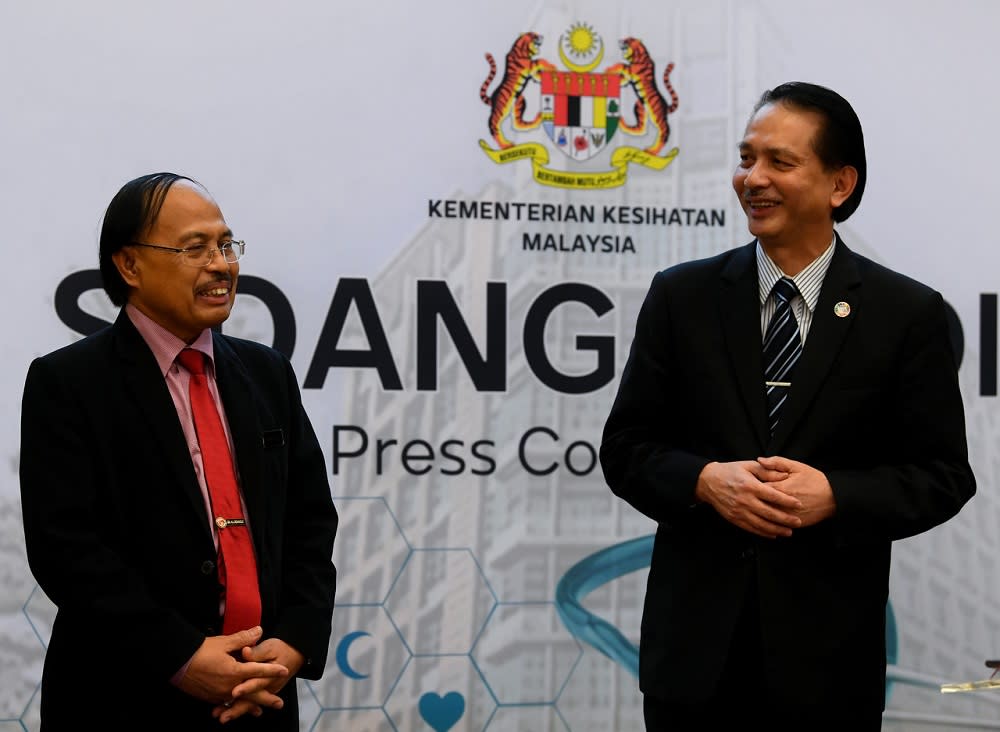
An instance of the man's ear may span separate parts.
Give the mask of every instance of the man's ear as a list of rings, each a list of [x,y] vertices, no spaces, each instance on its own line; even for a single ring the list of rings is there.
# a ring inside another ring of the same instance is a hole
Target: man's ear
[[[129,287],[138,287],[139,283],[139,267],[134,251],[126,247],[115,252],[111,257],[120,275]]]
[[[843,204],[852,194],[857,184],[858,178],[858,170],[853,166],[848,165],[839,169],[836,173],[834,179],[834,186],[831,196],[831,204],[834,209]]]

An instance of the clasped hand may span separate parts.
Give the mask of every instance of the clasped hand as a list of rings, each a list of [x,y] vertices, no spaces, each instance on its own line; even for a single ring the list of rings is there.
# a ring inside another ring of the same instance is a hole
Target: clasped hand
[[[297,650],[277,638],[270,638],[258,644],[262,635],[260,626],[229,635],[207,637],[194,655],[179,685],[182,691],[198,698],[216,704],[211,715],[224,724],[248,713],[259,717],[265,708],[281,709],[284,702],[277,694],[302,666],[304,658]]]
[[[816,524],[834,514],[836,506],[832,490],[825,474],[809,465],[778,456],[761,457],[756,460],[707,464],[699,476],[695,493],[697,499],[710,504],[725,520],[756,535],[767,538],[788,537],[795,530]]]

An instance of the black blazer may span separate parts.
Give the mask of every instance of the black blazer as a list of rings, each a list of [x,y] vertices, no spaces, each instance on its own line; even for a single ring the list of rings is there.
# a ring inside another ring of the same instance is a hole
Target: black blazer
[[[45,660],[41,695],[43,729],[58,731],[96,726],[105,729],[218,729],[209,705],[180,693],[168,681],[208,636],[221,633],[216,556],[209,522],[175,407],[150,349],[123,311],[113,326],[32,362],[23,395],[20,470],[26,550],[34,577],[58,608]],[[272,348],[215,333],[214,346],[217,381],[231,431],[257,557],[264,635],[286,641],[308,657],[299,676],[318,679],[326,663],[336,577],[331,555],[337,524],[321,450],[303,409],[291,364]],[[243,719],[235,729],[298,730],[294,680],[285,686],[286,708],[257,720]]]
[[[942,297],[936,292],[852,252],[838,239],[790,392],[773,439],[766,426],[757,266],[754,243],[709,259],[681,264],[656,274],[638,317],[634,341],[603,436],[600,460],[612,491],[658,523],[641,628],[640,683],[643,692],[671,701],[698,702],[709,697],[717,681],[750,579],[756,577],[767,680],[793,703],[848,704],[872,710],[884,707],[885,623],[891,541],[919,533],[949,519],[976,491],[967,456],[964,416]],[[711,461],[748,460],[778,454],[825,471],[838,504],[835,517],[784,539],[762,540],[722,520],[708,504],[695,504],[694,491],[700,470]],[[841,301],[851,305],[848,317],[836,317],[833,306]]]

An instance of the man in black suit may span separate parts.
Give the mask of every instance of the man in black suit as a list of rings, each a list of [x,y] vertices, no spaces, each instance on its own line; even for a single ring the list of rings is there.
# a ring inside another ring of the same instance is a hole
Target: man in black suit
[[[975,483],[967,458],[964,417],[941,295],[850,251],[833,229],[857,208],[865,184],[866,164],[861,124],[848,102],[830,89],[794,81],[764,93],[746,129],[732,182],[756,241],[713,258],[681,264],[656,274],[639,315],[632,349],[604,433],[600,459],[613,492],[658,523],[641,628],[640,675],[647,729],[723,729],[729,725],[774,730],[878,730],[884,705],[886,605],[891,541],[920,533],[952,517],[974,493]]]
[[[216,203],[200,184],[176,174],[158,173],[127,182],[110,203],[101,233],[100,262],[105,289],[114,303],[124,306],[113,326],[32,362],[23,395],[20,467],[25,539],[30,566],[41,587],[58,607],[45,660],[41,699],[42,730],[210,730],[230,721],[238,729],[298,731],[295,677],[317,679],[323,671],[330,634],[336,575],[331,556],[337,524],[323,456],[302,405],[296,379],[286,358],[268,347],[212,332],[229,316],[235,295],[243,243],[235,240]],[[196,352],[225,432],[222,462],[216,462],[188,390],[196,374],[181,364],[181,351]],[[219,549],[221,531],[248,531],[256,571],[241,574]],[[210,465],[227,464],[238,517],[220,519],[213,509],[219,499]],[[223,634],[237,603],[235,591],[253,599],[252,619]]]

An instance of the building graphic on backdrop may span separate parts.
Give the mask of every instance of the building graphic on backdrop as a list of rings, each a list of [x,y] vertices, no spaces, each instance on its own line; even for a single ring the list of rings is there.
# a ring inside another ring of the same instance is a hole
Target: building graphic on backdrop
[[[338,558],[343,578],[333,640],[356,648],[347,668],[367,675],[363,680],[335,670],[312,688],[323,709],[315,729],[400,730],[490,730],[600,732],[641,728],[641,701],[634,676],[620,660],[612,660],[569,634],[555,603],[557,587],[570,570],[611,547],[630,546],[653,530],[654,524],[612,496],[584,450],[569,456],[568,446],[585,441],[595,448],[616,384],[583,396],[560,395],[537,381],[524,355],[518,330],[538,293],[557,282],[596,282],[615,305],[604,317],[572,307],[553,313],[545,334],[561,370],[578,373],[593,367],[592,354],[575,348],[578,335],[613,335],[618,369],[626,359],[636,316],[653,272],[674,263],[715,254],[745,239],[736,226],[707,228],[658,226],[629,230],[639,240],[634,254],[609,259],[593,254],[526,253],[519,245],[529,223],[476,217],[461,220],[433,218],[373,281],[373,291],[387,307],[386,332],[396,354],[416,353],[410,293],[415,280],[445,280],[472,329],[484,319],[487,282],[504,282],[510,330],[506,389],[498,394],[475,390],[459,355],[446,336],[440,342],[438,390],[386,392],[374,373],[359,371],[347,375],[345,421],[366,427],[368,440],[386,445],[383,465],[354,459],[334,468],[343,519],[340,547],[363,548]],[[733,213],[730,151],[760,90],[758,79],[770,72],[738,60],[754,57],[755,35],[745,32],[731,45],[722,22],[714,26],[677,10],[670,25],[687,39],[678,65],[693,72],[728,69],[718,86],[733,92],[692,109],[678,108],[674,132],[686,153],[667,169],[636,169],[627,184],[601,192],[602,202],[633,206],[721,206]],[[921,606],[932,606],[948,579],[926,556],[933,546],[950,556],[955,535],[938,532],[924,542],[906,542],[895,550],[896,656],[910,668],[955,666],[970,641],[946,633],[935,641],[913,625]],[[575,170],[598,165],[623,134],[618,127],[609,135],[610,81],[603,101],[579,99],[573,105],[591,104],[586,135],[604,130],[603,149],[559,147],[557,94],[553,91],[551,127],[544,113],[545,73],[559,73],[536,63],[538,107],[534,116],[520,86],[510,85],[490,132],[500,153],[517,151],[520,135],[536,134]],[[639,569],[604,583],[584,598],[586,608],[637,644],[646,572]],[[435,451],[447,441],[493,443],[488,462],[471,460],[459,476],[431,470],[416,476],[391,455],[412,440],[427,437]],[[455,191],[453,199],[474,202],[530,200],[559,207],[581,201],[573,186],[538,186],[538,156],[509,182],[488,184],[471,195]],[[931,678],[896,667],[890,707],[916,710],[943,708]],[[990,701],[965,698],[948,701],[951,718],[988,719],[996,712]],[[546,225],[554,232],[572,233],[596,226],[563,221]],[[537,61],[542,37],[530,37],[524,49]],[[364,347],[364,334],[357,328],[343,335]],[[540,22],[535,27],[565,27],[565,21]]]
[[[544,185],[567,188],[600,189],[624,185],[630,163],[660,172],[678,155],[678,148],[664,150],[670,134],[668,115],[676,111],[680,102],[669,78],[675,64],[667,64],[661,80],[670,100],[669,104],[659,89],[655,62],[641,39],[625,36],[618,44],[623,60],[598,71],[607,50],[602,36],[588,23],[575,22],[559,37],[557,47],[562,69],[540,56],[544,37],[534,32],[525,32],[516,39],[506,56],[504,74],[492,92],[488,91],[497,74],[497,65],[491,53],[485,54],[490,70],[479,92],[483,102],[489,107],[488,128],[496,148],[480,139],[480,147],[498,165],[530,158],[535,181]],[[553,145],[566,167],[548,168]],[[644,148],[628,144],[629,135],[649,142]],[[543,142],[530,132],[542,129],[547,139]],[[602,160],[602,170],[583,163]],[[516,144],[507,135],[528,140]]]
[[[322,707],[316,730],[521,730],[533,732],[601,732],[641,728],[641,701],[631,672],[572,637],[560,618],[554,595],[560,579],[585,556],[653,531],[652,523],[609,493],[593,457],[616,382],[584,395],[561,395],[538,381],[525,355],[521,329],[537,295],[557,283],[592,283],[615,305],[601,318],[580,305],[555,309],[544,332],[550,359],[564,373],[582,373],[594,368],[594,353],[576,348],[578,336],[612,336],[618,371],[627,355],[635,319],[653,272],[674,263],[712,254],[732,246],[732,228],[594,222],[534,222],[473,217],[460,219],[432,218],[371,283],[392,349],[412,378],[416,349],[411,297],[415,280],[445,280],[481,348],[487,283],[505,282],[508,332],[506,389],[495,394],[476,391],[458,353],[445,334],[438,343],[438,390],[387,392],[371,369],[346,373],[344,422],[365,427],[370,453],[381,439],[382,465],[358,457],[335,466],[334,487],[342,517],[337,560],[341,575],[331,652],[340,643],[351,649],[342,673],[332,666],[323,681],[310,685]],[[627,185],[606,189],[583,203],[635,207],[687,206],[732,211],[729,158],[721,141],[729,139],[734,112],[729,104],[689,117],[680,106],[673,135],[683,137],[684,155],[672,166],[634,168]],[[600,170],[620,142],[641,139],[607,123],[621,114],[613,99],[552,99],[551,132],[541,108],[545,80],[539,65],[534,114],[513,85],[499,110],[494,145],[507,153],[518,148],[521,124],[538,120],[532,133],[573,171]],[[465,202],[530,201],[565,209],[582,204],[578,187],[538,185],[537,168],[518,166],[513,180],[488,184],[471,195],[458,191],[451,198]],[[586,597],[586,605],[637,642],[646,573],[638,571],[606,584]],[[636,239],[635,253],[610,257],[596,253],[526,252],[523,237],[537,231],[572,237],[584,231],[628,235]],[[414,439],[426,439],[435,452],[448,440],[462,441],[467,467],[460,475],[444,475],[438,467],[414,476],[398,457]],[[560,148],[557,113],[572,106],[587,129],[588,149]],[[666,161],[666,128],[661,139],[647,116],[646,148],[659,144],[660,160]],[[696,68],[707,56],[697,43],[688,43],[693,58],[679,57],[680,68]],[[365,348],[363,328],[347,328],[340,346]],[[489,463],[475,459],[471,444],[488,439]],[[533,27],[567,28],[566,19],[542,18]],[[601,88],[622,98],[623,75]],[[564,44],[560,56],[581,63]],[[726,58],[723,43],[708,46]]]

